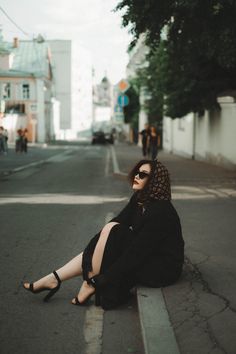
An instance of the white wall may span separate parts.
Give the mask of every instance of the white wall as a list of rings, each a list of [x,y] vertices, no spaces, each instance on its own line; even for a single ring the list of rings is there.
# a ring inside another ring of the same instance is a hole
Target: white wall
[[[55,97],[60,103],[60,132],[57,132],[57,139],[74,139],[78,138],[79,132],[90,128],[92,120],[92,66],[90,53],[79,45],[78,42],[69,40],[50,40],[49,43],[51,49],[53,61],[53,70],[55,89]]]
[[[43,80],[39,79],[36,80],[37,101],[37,128],[36,126],[37,132],[37,141],[41,143],[44,143],[46,138],[46,127],[45,123],[44,100],[44,84]]]
[[[66,130],[71,128],[71,94],[72,90],[71,79],[71,40],[48,40],[52,54],[53,79],[55,90],[55,95],[56,99],[60,101],[60,130]]]
[[[222,111],[221,132],[222,132],[221,137],[221,152],[222,156],[235,164],[236,164],[236,105],[235,103],[233,104],[227,103],[221,106],[223,107]]]
[[[206,112],[204,116],[196,118],[196,158],[201,159],[205,159],[214,163],[218,164],[227,165],[236,164],[236,146],[235,142],[236,132],[236,103],[222,103],[221,106],[221,111]]]
[[[80,132],[91,129],[92,119],[92,65],[91,54],[77,42],[73,40],[72,45],[72,113],[72,119],[71,132],[72,138],[78,138]]]
[[[180,119],[176,119],[172,120],[171,118],[165,117],[163,124],[163,146],[165,150],[184,156],[188,157],[192,157],[193,153],[193,132],[194,120],[194,116],[192,113]]]
[[[221,111],[206,112],[204,116],[200,117],[192,113],[180,119],[173,120],[167,117],[164,118],[163,127],[163,146],[165,150],[187,157],[194,157],[199,160],[203,160],[231,168],[236,168],[236,145],[235,141],[236,133],[236,103],[222,100],[221,103]],[[194,135],[195,137],[195,144],[194,141]]]

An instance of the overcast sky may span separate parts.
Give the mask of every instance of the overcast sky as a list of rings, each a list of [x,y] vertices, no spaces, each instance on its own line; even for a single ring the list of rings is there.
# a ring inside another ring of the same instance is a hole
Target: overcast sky
[[[28,33],[30,37],[25,35],[11,23],[4,14],[0,10],[0,23],[2,26],[4,38],[11,41],[15,35],[21,39],[31,39],[40,33],[47,39],[77,39],[85,48],[91,52],[97,82],[103,78],[105,71],[112,83],[116,83],[123,77],[125,77],[125,68],[128,62],[127,48],[131,38],[127,29],[121,28],[121,13],[114,13],[112,11],[120,0],[16,0],[1,0],[0,5],[17,24],[23,31]]]

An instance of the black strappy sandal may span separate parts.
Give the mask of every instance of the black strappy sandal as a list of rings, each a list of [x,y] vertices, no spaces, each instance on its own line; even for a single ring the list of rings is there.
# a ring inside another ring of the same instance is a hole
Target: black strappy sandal
[[[49,291],[49,293],[44,297],[43,301],[45,302],[49,301],[49,300],[59,289],[61,285],[61,280],[56,271],[53,271],[53,273],[58,283],[56,287],[52,289],[48,288],[41,288],[37,290],[34,290],[34,283],[30,283],[30,284],[29,288],[26,288],[23,284],[24,289],[31,292],[35,294],[37,294],[44,291]]]
[[[90,285],[95,289],[95,293],[93,293],[86,298],[83,302],[80,302],[77,296],[72,300],[75,300],[75,303],[72,302],[73,305],[84,306],[86,306],[88,303],[90,298],[94,295],[95,295],[95,306],[99,306],[101,305],[100,296],[100,292],[97,286],[96,282],[96,278],[94,277],[90,278],[88,278],[87,281],[88,285]]]

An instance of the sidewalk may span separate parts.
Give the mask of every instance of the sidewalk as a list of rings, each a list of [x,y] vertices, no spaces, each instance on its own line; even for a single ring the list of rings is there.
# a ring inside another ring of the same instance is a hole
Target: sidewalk
[[[236,172],[232,171],[203,162],[194,161],[169,154],[160,151],[159,158],[168,168],[171,174],[173,203],[180,215],[186,245],[185,250],[186,258],[182,277],[176,284],[162,289],[150,289],[144,288],[138,289],[138,297],[140,317],[144,340],[146,354],[177,354],[236,353],[236,301],[235,297],[236,287],[236,243],[235,239],[236,229],[235,217],[236,203]],[[142,159],[141,149],[133,145],[119,145],[115,146],[119,168],[122,173],[127,173],[138,160]]]

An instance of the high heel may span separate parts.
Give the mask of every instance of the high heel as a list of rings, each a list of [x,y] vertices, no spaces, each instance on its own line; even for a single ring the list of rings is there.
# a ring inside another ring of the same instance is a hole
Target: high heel
[[[101,298],[100,289],[97,281],[98,277],[99,276],[93,276],[95,277],[88,278],[87,283],[95,288],[95,306],[101,306]]]
[[[98,291],[97,289],[96,292],[90,295],[82,302],[80,302],[77,296],[71,301],[75,300],[76,301],[71,303],[74,305],[83,306],[87,306],[90,298],[94,295],[95,295],[95,306],[99,306],[101,305],[100,294]]]
[[[89,300],[94,294],[93,292],[92,294],[87,297],[83,302],[80,302],[77,296],[71,301],[75,300],[76,301],[71,303],[74,305],[80,306],[84,306],[88,305]],[[96,299],[96,295],[95,294],[95,299]]]
[[[29,288],[27,288],[23,285],[25,290],[29,291],[35,294],[37,294],[44,291],[49,291],[49,293],[44,297],[43,301],[46,302],[58,291],[61,285],[61,280],[56,271],[53,271],[53,273],[58,283],[57,286],[52,289],[46,287],[42,288],[41,288],[37,290],[34,289],[34,283],[30,283],[30,284]]]
[[[90,294],[83,302],[80,302],[77,296],[73,299],[75,302],[72,302],[72,304],[80,306],[84,306],[88,304],[90,298],[94,295],[95,295],[95,306],[100,306],[101,304],[100,293],[100,289],[98,288],[97,281],[97,276],[89,278],[87,278],[87,284],[94,288],[95,289],[95,293]]]

